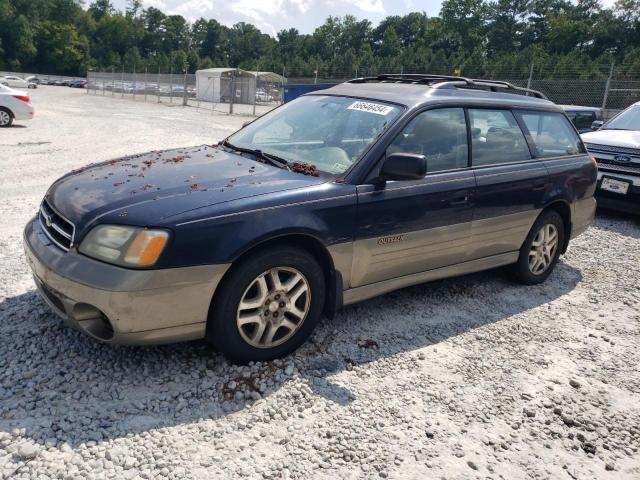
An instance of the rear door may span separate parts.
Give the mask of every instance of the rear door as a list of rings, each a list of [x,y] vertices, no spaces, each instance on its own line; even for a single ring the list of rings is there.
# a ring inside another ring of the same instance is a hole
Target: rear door
[[[419,180],[364,184],[358,186],[358,217],[351,285],[355,287],[421,272],[465,261],[471,237],[472,204],[471,194],[475,186],[474,174],[468,167],[468,135],[463,108],[441,108],[423,112],[414,117],[388,148],[387,153],[418,153],[427,156],[427,176]]]
[[[474,196],[475,207],[472,224],[472,244],[469,252],[470,260],[519,250],[528,232],[540,211],[548,183],[548,172],[543,163],[535,159],[530,150],[524,134],[513,113],[506,109],[469,109],[468,114],[472,135],[471,150],[472,166],[475,173],[477,185]]]

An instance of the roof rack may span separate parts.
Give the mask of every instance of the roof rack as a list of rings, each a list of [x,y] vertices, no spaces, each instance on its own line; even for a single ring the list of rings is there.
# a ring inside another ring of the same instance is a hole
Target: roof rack
[[[373,77],[362,77],[350,80],[345,83],[366,83],[370,82],[393,83],[402,83],[423,84],[432,85],[436,88],[475,88],[473,87],[487,88],[491,91],[495,92],[499,89],[506,90],[512,90],[525,93],[526,95],[530,94],[537,98],[548,99],[542,92],[524,87],[518,87],[508,82],[495,80],[473,79],[465,77],[455,76],[424,74],[383,74]]]

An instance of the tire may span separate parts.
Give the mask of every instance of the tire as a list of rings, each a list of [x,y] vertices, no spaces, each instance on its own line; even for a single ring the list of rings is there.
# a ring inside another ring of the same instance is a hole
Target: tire
[[[515,279],[522,284],[533,285],[544,282],[552,272],[559,258],[565,239],[565,233],[564,222],[560,214],[552,210],[542,212],[532,227],[520,250],[519,258],[513,269]],[[555,244],[553,244],[554,233],[555,231]]]
[[[14,117],[11,111],[5,108],[1,107],[0,108],[0,128],[4,128],[9,127],[13,124]]]
[[[235,265],[225,278],[210,307],[205,338],[230,360],[239,363],[246,363],[250,361],[265,361],[285,356],[298,348],[308,338],[321,317],[325,300],[326,289],[323,269],[313,256],[304,250],[291,245],[275,247],[252,255]],[[273,281],[276,276],[278,285]]]

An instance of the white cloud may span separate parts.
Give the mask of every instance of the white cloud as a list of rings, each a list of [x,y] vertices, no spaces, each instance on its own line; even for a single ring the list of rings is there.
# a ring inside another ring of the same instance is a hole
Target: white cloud
[[[386,12],[381,0],[356,0],[351,3],[358,8],[363,11],[368,13],[385,14]]]
[[[171,9],[170,12],[175,14],[179,14],[192,21],[201,16],[204,16],[212,13],[214,9],[214,3],[210,0],[189,0]]]
[[[264,32],[274,35],[278,31],[270,20],[278,17],[282,18],[295,19],[305,15],[313,0],[235,0],[230,7],[231,11],[239,15],[245,16],[252,20],[253,23]]]
[[[167,6],[163,0],[143,0],[143,3],[144,7],[153,7],[163,11],[167,10]]]

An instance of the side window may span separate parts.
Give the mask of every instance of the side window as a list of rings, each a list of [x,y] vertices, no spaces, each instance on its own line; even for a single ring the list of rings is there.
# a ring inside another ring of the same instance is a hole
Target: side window
[[[469,109],[469,113],[472,136],[472,164],[476,166],[514,162],[530,159],[531,157],[525,138],[512,113],[507,110],[473,109]]]
[[[527,129],[535,148],[536,156],[541,157],[548,157],[570,155],[579,153],[582,149],[579,137],[571,127],[567,119],[561,113],[549,112],[538,112],[529,111],[525,112],[515,112]]]
[[[425,155],[427,162],[427,173],[460,168],[464,168],[468,166],[467,128],[463,108],[443,108],[423,112],[417,115],[394,140],[387,150],[387,154],[396,153],[413,153]]]

